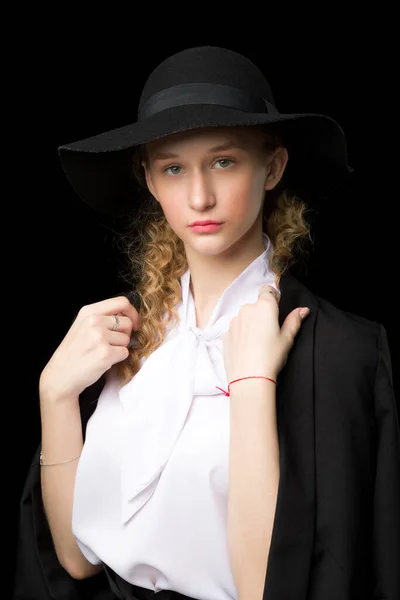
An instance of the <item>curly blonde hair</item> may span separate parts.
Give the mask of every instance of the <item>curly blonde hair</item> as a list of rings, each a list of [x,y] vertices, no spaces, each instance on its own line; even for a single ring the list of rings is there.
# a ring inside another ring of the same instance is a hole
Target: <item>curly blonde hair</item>
[[[183,242],[170,227],[160,205],[148,191],[145,181],[142,162],[146,155],[145,147],[139,147],[133,155],[133,172],[145,195],[141,200],[137,211],[130,219],[120,239],[128,265],[123,276],[136,295],[140,320],[140,329],[134,333],[135,345],[130,346],[128,357],[117,365],[118,373],[122,385],[128,383],[139,370],[141,358],[150,356],[165,340],[167,325],[177,323],[178,317],[175,307],[181,299],[180,277],[186,272],[188,265]],[[266,193],[263,209],[263,230],[270,238],[273,248],[270,265],[275,275],[275,282],[279,287],[280,278],[297,259],[303,257],[308,253],[304,242],[312,242],[311,233],[311,225],[306,221],[307,206],[300,198],[289,192],[282,180],[276,188]],[[278,133],[264,126],[258,126],[264,133],[267,145],[271,149],[284,145]]]

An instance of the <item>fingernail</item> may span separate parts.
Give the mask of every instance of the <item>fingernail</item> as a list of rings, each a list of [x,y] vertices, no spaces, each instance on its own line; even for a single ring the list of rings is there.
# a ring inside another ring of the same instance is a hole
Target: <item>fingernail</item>
[[[300,309],[299,313],[302,319],[303,318],[304,318],[309,314],[310,310],[308,307],[304,307]]]

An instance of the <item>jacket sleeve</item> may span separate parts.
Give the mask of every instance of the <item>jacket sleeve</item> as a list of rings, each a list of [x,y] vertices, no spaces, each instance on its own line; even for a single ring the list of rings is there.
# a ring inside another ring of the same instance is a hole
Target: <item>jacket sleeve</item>
[[[399,422],[393,385],[391,360],[385,327],[381,326],[381,330],[378,344],[378,359],[375,382],[374,402],[377,443],[374,502],[373,503],[373,523],[374,581],[374,600],[398,600],[400,596],[400,441]]]
[[[75,580],[65,571],[58,561],[42,503],[39,456],[40,452],[40,446],[34,456],[28,472],[20,502],[15,575],[13,600],[115,600],[115,596],[111,591],[104,571],[85,580]],[[88,419],[95,406],[102,380],[86,389],[82,396],[85,401],[81,403],[82,423],[85,428]]]

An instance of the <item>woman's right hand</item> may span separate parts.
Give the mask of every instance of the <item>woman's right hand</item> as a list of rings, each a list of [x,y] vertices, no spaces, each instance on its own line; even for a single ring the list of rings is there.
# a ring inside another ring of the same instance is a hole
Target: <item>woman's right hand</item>
[[[72,325],[64,338],[41,373],[39,385],[40,397],[47,396],[57,400],[73,398],[78,398],[82,391],[95,382],[109,369],[115,364],[122,361],[128,357],[129,353],[128,347],[131,337],[132,330],[139,330],[139,315],[135,308],[125,296],[118,296],[82,307]],[[115,320],[113,315],[118,315],[119,322],[117,331],[113,331]]]

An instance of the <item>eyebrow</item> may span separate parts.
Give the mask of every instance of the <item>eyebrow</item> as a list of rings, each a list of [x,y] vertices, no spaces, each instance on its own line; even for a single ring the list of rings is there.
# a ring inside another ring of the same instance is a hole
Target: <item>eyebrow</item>
[[[233,148],[242,149],[244,147],[237,142],[229,141],[231,142],[226,142],[213,147],[208,149],[208,153],[211,153],[225,151]],[[179,158],[179,155],[174,153],[158,151],[153,154],[153,160],[163,160],[168,159]]]

